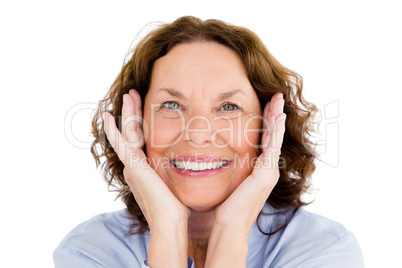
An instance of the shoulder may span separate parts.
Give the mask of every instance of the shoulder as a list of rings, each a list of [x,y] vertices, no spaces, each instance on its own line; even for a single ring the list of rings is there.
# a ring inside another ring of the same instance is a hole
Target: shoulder
[[[325,217],[309,212],[301,207],[294,215],[288,226],[288,231],[293,237],[297,238],[295,243],[292,243],[292,247],[297,247],[297,241],[301,242],[303,246],[299,252],[306,252],[307,254],[303,267],[321,267],[325,264],[325,267],[364,267],[362,253],[359,245],[354,235],[341,224]]]
[[[75,265],[75,267],[124,267],[128,264],[139,263],[139,268],[147,256],[147,249],[149,242],[149,233],[128,236],[127,234],[132,220],[129,214],[124,210],[108,213],[96,216],[82,223],[76,227],[67,235],[56,249],[53,255],[56,267],[73,267],[70,265]]]
[[[341,224],[337,222],[316,214],[310,212],[301,207],[295,212],[289,212],[272,216],[270,223],[277,227],[282,225],[286,225],[282,230],[275,234],[270,236],[266,244],[266,261],[269,262],[271,267],[363,267],[363,260],[359,245],[354,235]],[[274,231],[275,228],[270,227],[270,232]]]
[[[300,230],[304,230],[302,237],[304,237],[308,234],[319,237],[324,236],[326,240],[329,239],[336,241],[351,233],[343,226],[343,225],[335,221],[314,213],[308,211],[303,207],[298,209],[295,213],[290,215],[287,230],[292,232],[298,230],[300,231],[295,233],[301,233]]]

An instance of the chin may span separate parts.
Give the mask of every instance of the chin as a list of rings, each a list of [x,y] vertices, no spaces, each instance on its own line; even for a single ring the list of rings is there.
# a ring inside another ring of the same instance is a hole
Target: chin
[[[198,212],[207,212],[214,209],[218,205],[225,201],[230,195],[234,191],[227,192],[217,191],[218,187],[215,187],[215,189],[195,189],[177,193],[176,196],[182,204],[188,207],[192,210]]]

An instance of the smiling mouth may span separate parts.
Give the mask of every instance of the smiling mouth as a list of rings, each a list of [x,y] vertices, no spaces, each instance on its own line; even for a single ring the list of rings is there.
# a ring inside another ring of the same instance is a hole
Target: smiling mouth
[[[175,160],[174,159],[173,164],[177,169],[182,170],[200,171],[211,170],[221,168],[225,166],[229,163],[229,161],[213,162],[201,162],[183,161]]]

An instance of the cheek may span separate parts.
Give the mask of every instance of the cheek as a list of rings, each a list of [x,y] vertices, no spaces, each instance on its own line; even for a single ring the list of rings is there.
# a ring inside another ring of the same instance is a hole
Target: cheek
[[[218,148],[233,147],[234,147],[235,143],[235,138],[236,127],[232,120],[218,119],[213,122],[213,132],[211,138],[214,147]]]
[[[235,139],[239,141],[233,148],[236,155],[234,166],[238,175],[240,179],[240,182],[250,175],[254,166],[256,159],[259,154],[260,133],[260,129],[261,125],[259,120],[245,120],[240,124],[236,127],[242,131],[236,131]]]
[[[144,134],[146,138],[146,142],[147,152],[151,148],[167,148],[177,143],[180,139],[182,135],[181,129],[182,127],[182,122],[178,119],[174,119],[158,118],[156,117],[152,120],[146,120],[147,126],[144,130]]]
[[[250,153],[258,152],[258,148],[260,143],[261,123],[259,117],[254,118],[239,118],[229,121],[225,120],[221,120],[217,123],[215,128],[216,130],[214,134],[216,137],[215,141],[218,146],[222,147],[222,145],[230,146],[232,148],[237,151],[242,151]]]
[[[251,118],[245,122],[245,123],[243,127],[243,134],[242,134],[244,141],[245,144],[253,149],[258,151],[259,149],[261,133],[261,121],[260,117],[256,118]]]

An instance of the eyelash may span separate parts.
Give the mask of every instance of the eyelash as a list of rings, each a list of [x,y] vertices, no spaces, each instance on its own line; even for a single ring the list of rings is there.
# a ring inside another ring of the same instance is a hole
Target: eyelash
[[[172,101],[167,101],[163,103],[162,103],[160,107],[161,108],[165,108],[169,110],[176,110],[180,108],[181,108],[180,104],[176,102]],[[179,106],[175,109],[169,108],[169,104],[176,104]]]
[[[161,108],[165,108],[169,110],[176,110],[181,108],[181,106],[178,102],[172,101],[167,101],[163,103],[162,103],[160,107]],[[229,102],[225,103],[220,107],[220,110],[227,111],[229,111],[242,110],[242,108],[236,104]],[[228,105],[233,106],[233,109],[227,110],[224,109],[225,106],[230,106]],[[174,104],[178,106],[179,107],[173,108],[168,106],[172,104]]]
[[[242,110],[241,107],[236,104],[229,102],[225,103],[221,106],[221,108],[222,110],[227,111]],[[229,105],[233,106],[233,109],[231,110],[226,110],[222,109],[226,106],[227,106]]]

